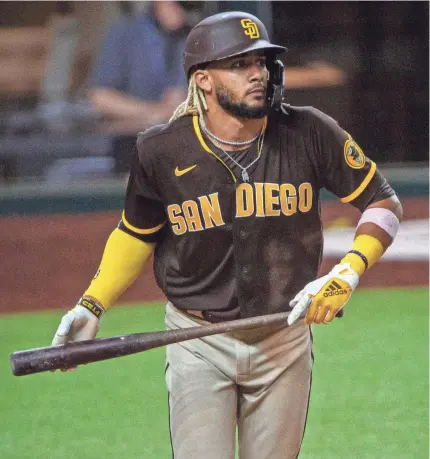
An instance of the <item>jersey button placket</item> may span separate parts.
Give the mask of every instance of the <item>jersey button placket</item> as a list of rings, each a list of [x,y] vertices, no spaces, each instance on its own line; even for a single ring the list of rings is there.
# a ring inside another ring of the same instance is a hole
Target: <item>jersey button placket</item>
[[[251,270],[249,265],[245,265],[243,266],[242,267],[242,272],[245,277],[249,275]]]
[[[249,289],[251,288],[253,279],[253,272],[254,270],[252,266],[254,254],[249,245],[249,239],[251,234],[249,226],[250,226],[250,221],[246,218],[235,218],[233,221],[233,235],[235,259],[236,263],[237,284],[241,313],[245,317],[249,316],[248,306],[248,300],[246,299],[249,295]]]

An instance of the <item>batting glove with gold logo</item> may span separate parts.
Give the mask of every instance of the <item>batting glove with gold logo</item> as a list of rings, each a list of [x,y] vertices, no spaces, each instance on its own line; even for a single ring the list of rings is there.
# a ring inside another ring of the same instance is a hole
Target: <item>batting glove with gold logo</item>
[[[310,324],[314,323],[318,324],[331,322],[339,311],[345,306],[359,282],[359,276],[351,267],[349,263],[337,264],[327,275],[326,275],[306,285],[304,289],[299,292],[289,304],[293,308],[288,318],[288,324],[290,325],[306,312],[305,323]]]

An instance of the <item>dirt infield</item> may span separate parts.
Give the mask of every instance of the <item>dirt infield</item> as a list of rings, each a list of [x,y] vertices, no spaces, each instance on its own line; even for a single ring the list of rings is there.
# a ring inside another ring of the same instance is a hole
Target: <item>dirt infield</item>
[[[84,291],[97,269],[107,237],[118,222],[120,215],[119,211],[102,213],[65,215],[46,215],[34,217],[5,217],[0,219],[0,251],[2,261],[0,267],[1,290],[0,313],[32,311],[59,308],[66,309],[72,306]],[[378,264],[362,277],[361,287],[382,287],[428,285],[429,277],[429,261],[386,261]],[[149,263],[141,278],[120,299],[121,303],[165,299],[153,280],[151,267]],[[360,215],[356,210],[345,205],[340,209],[339,204],[329,202],[323,204],[323,222],[325,227],[335,223],[340,215],[354,225]],[[428,199],[403,200],[405,219],[420,219],[429,217],[429,206]],[[325,272],[338,260],[326,259],[322,263],[321,272]]]

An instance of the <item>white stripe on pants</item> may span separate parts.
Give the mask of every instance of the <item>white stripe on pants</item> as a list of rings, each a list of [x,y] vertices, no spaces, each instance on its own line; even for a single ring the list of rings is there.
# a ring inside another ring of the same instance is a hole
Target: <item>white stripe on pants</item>
[[[302,320],[290,327],[268,326],[250,330],[210,336],[166,346],[166,381],[169,394],[170,426],[174,459],[234,459],[236,424],[238,429],[239,451],[240,459],[295,459],[298,455],[306,421],[312,365],[312,341],[309,327]],[[168,303],[166,307],[166,325],[169,330],[209,324],[203,320],[192,318]]]

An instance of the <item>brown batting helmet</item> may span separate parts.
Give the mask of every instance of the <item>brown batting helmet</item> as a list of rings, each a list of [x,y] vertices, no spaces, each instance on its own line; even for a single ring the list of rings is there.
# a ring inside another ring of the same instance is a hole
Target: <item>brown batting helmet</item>
[[[226,12],[213,15],[199,22],[190,32],[185,43],[184,58],[184,69],[188,78],[190,75],[190,70],[202,64],[257,50],[269,50],[273,55],[285,52],[287,48],[272,44],[271,45],[267,31],[263,23],[256,17],[250,14],[243,12]]]

